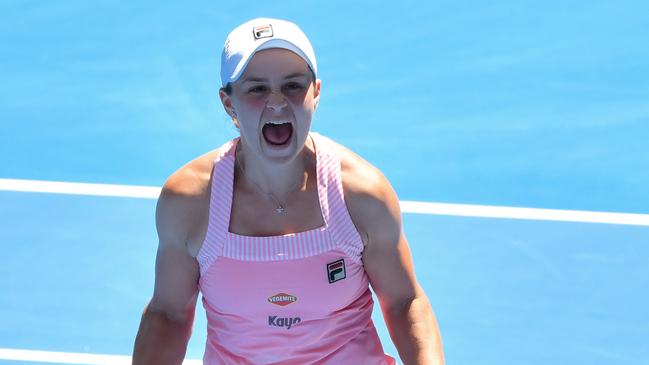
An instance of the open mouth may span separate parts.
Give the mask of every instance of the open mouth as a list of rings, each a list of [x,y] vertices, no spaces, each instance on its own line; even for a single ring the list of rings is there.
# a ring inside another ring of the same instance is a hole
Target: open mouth
[[[272,121],[265,123],[262,129],[262,133],[266,142],[272,145],[276,145],[280,146],[286,144],[291,138],[293,131],[293,127],[291,123],[287,121]]]

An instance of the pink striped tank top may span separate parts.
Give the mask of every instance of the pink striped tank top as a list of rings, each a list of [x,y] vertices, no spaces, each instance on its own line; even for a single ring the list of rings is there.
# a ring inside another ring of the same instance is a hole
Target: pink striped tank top
[[[206,365],[237,364],[348,364],[395,365],[395,359],[384,353],[371,317],[373,305],[368,279],[361,260],[363,243],[351,220],[344,201],[341,177],[340,159],[330,139],[311,132],[316,149],[318,194],[324,225],[319,228],[280,236],[260,237],[243,236],[229,232],[235,161],[234,156],[238,138],[226,143],[214,163],[207,234],[197,257],[200,268],[199,286],[207,316],[208,332],[204,361]]]

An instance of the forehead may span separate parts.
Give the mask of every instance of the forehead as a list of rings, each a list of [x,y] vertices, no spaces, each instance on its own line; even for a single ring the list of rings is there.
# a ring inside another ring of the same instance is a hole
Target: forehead
[[[249,77],[270,79],[275,78],[282,78],[289,74],[302,73],[308,76],[310,72],[308,65],[304,59],[295,53],[289,50],[280,48],[272,48],[260,51],[254,54],[247,66],[240,80],[244,80]]]

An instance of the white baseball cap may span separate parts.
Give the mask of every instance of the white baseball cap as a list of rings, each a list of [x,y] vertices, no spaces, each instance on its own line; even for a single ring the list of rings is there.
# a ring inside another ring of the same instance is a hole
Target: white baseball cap
[[[256,52],[271,48],[282,48],[292,51],[304,59],[315,75],[317,74],[317,66],[314,52],[309,40],[299,27],[293,23],[285,20],[266,18],[256,18],[239,26],[229,33],[224,45],[221,60],[221,79],[223,87],[230,82],[236,81],[243,73],[248,63]]]

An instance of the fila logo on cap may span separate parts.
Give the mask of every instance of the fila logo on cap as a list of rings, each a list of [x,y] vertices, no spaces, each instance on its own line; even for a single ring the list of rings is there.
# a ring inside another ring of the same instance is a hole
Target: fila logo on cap
[[[327,264],[328,280],[330,284],[335,282],[346,278],[346,273],[344,259],[341,259]]]
[[[253,32],[255,39],[268,38],[273,37],[273,31],[272,26],[273,25],[269,24],[267,25],[259,26],[253,28]]]

